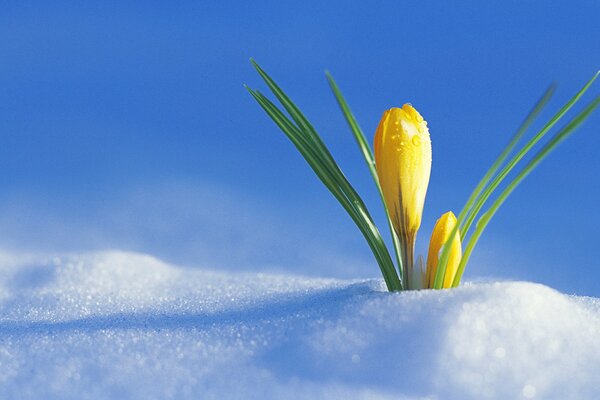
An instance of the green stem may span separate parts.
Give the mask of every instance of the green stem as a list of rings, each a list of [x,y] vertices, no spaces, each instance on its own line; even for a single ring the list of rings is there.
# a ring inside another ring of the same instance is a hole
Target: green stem
[[[409,234],[401,235],[402,255],[402,262],[404,266],[403,282],[405,289],[410,289],[409,284],[409,279],[408,275],[415,272],[413,271],[414,265],[414,254],[416,239],[416,234]]]

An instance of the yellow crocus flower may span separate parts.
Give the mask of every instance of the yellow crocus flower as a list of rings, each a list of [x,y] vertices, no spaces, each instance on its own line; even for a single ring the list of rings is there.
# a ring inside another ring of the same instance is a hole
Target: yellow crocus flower
[[[383,116],[376,131],[374,142],[375,158],[377,173],[387,208],[395,230],[401,242],[404,271],[412,271],[414,259],[414,246],[416,235],[421,223],[422,213],[431,170],[431,144],[428,127],[422,117],[410,104],[406,104],[401,108],[392,108],[384,112]]]
[[[443,247],[457,223],[457,219],[453,213],[450,211],[441,216],[436,222],[430,241],[429,246],[427,261],[426,277],[427,287],[433,288],[438,264],[441,251]],[[442,288],[451,288],[459,264],[462,256],[460,234],[458,231],[452,242]]]

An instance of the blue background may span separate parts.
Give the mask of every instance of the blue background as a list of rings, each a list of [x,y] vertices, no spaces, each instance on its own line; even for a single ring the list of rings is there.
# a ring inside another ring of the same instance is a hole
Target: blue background
[[[387,234],[378,196],[323,76],[324,69],[332,71],[365,131],[371,136],[384,109],[411,101],[429,122],[433,146],[433,167],[418,248],[424,253],[433,223],[445,210],[459,210],[469,193],[550,81],[559,83],[557,94],[543,116],[546,120],[600,68],[600,5],[597,1],[411,2],[281,2],[220,2],[103,2],[99,4],[37,2],[2,3],[0,17],[0,246],[4,251],[45,253],[113,249],[145,252],[184,266],[246,271],[283,271],[315,276],[356,277],[379,276],[378,269],[364,241],[342,209],[314,177],[299,155],[243,89],[243,83],[266,90],[247,60],[252,56],[277,79],[313,122]],[[523,183],[498,214],[483,237],[466,272],[466,279],[524,279],[540,282],[569,293],[600,295],[599,147],[600,112],[596,114]],[[600,92],[597,82],[587,100]]]

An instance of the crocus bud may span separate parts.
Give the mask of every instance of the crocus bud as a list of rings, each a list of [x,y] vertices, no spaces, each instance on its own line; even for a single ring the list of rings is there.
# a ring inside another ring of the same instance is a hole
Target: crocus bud
[[[385,111],[376,131],[374,143],[376,166],[377,172],[387,206],[391,214],[394,226],[398,234],[416,233],[420,226],[423,207],[431,170],[431,144],[427,124],[419,113],[410,104],[406,104],[401,108],[395,108]]]
[[[427,124],[419,113],[410,104],[406,104],[401,108],[392,108],[385,111],[376,131],[374,142],[376,168],[386,205],[395,230],[399,237],[402,249],[402,257],[405,270],[411,270],[414,259],[414,244],[417,232],[421,223],[422,213],[431,170],[431,144]]]
[[[428,288],[433,288],[440,255],[444,244],[448,241],[449,237],[458,222],[453,212],[449,211],[441,216],[436,222],[430,241],[429,246],[427,262],[426,279]],[[452,283],[454,278],[462,256],[460,233],[458,230],[452,241],[444,278],[442,288],[452,288]]]

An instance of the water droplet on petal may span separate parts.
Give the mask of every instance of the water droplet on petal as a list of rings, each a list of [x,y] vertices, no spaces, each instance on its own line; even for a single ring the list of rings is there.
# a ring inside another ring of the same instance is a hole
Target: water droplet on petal
[[[418,135],[414,135],[412,139],[412,142],[414,146],[419,146],[421,143],[421,139]]]

